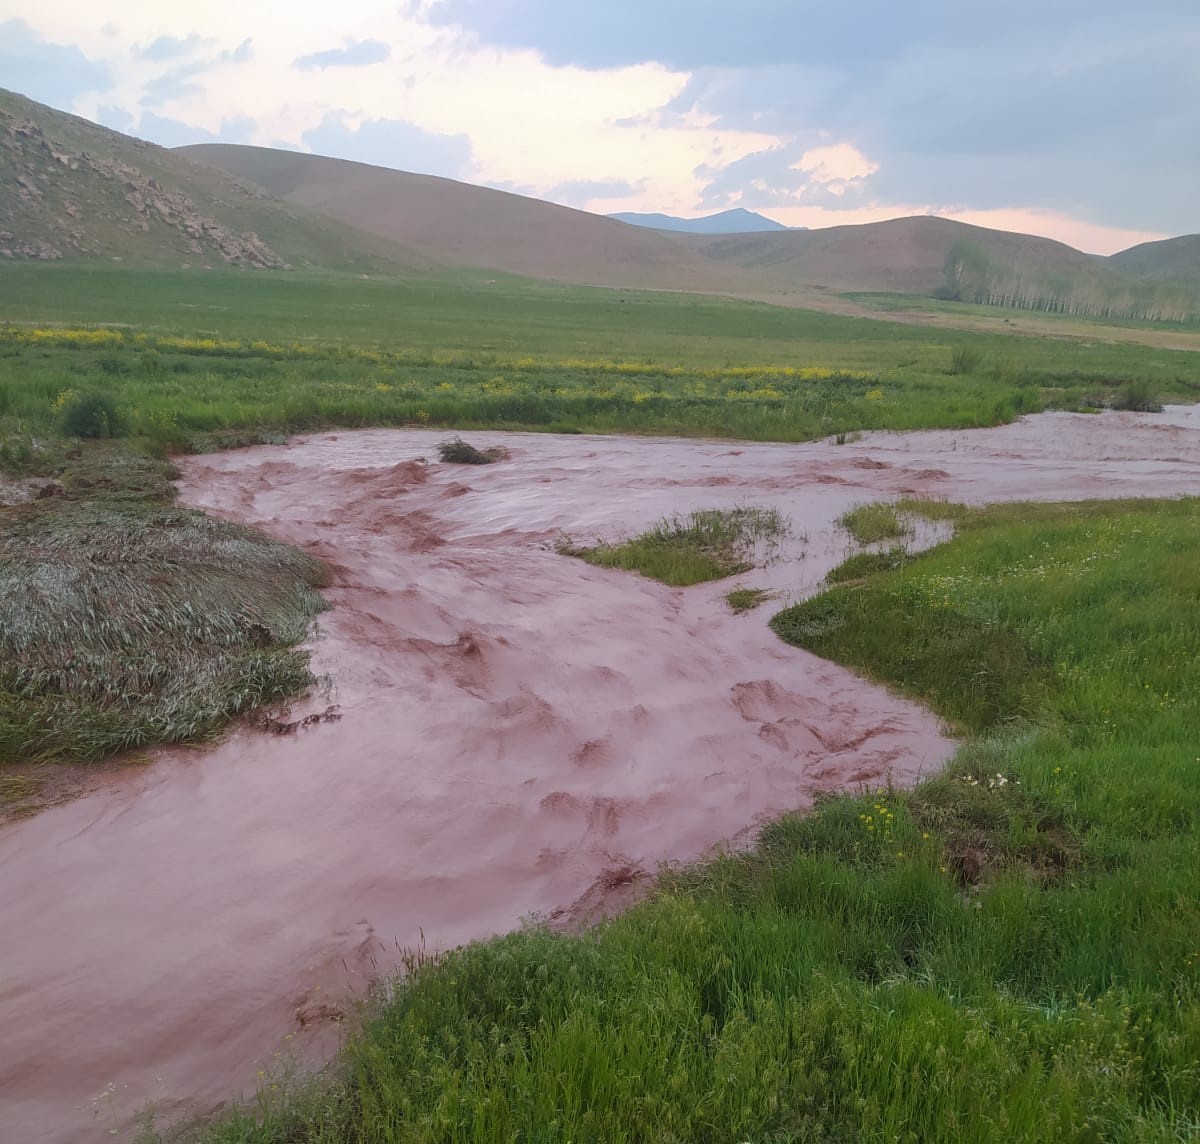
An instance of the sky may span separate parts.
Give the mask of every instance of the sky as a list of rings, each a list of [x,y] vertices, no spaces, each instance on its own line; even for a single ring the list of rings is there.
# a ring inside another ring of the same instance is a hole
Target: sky
[[[1200,0],[703,0],[307,0],[107,1],[0,0],[0,86],[164,145],[217,141],[283,147],[461,179],[595,211],[655,211],[692,217],[735,207],[758,211],[788,225],[818,227],[928,213],[1056,238],[1093,253],[1109,253],[1146,240],[1200,229]]]

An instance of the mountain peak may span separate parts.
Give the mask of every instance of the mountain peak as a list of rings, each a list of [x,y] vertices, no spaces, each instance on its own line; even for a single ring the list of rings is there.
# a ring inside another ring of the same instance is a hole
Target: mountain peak
[[[608,216],[622,222],[651,229],[697,234],[724,234],[753,233],[788,230],[786,226],[761,214],[742,208],[734,208],[697,218],[687,218],[657,213],[617,212]]]

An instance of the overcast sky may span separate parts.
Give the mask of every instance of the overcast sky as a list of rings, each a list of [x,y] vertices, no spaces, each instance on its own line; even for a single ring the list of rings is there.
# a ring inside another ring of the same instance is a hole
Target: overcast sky
[[[1151,238],[1200,230],[1200,0],[665,0],[236,0],[184,5],[160,1],[0,0],[0,86],[166,145],[216,140],[293,148],[502,187],[603,213],[625,209],[695,215],[740,205],[792,225],[827,226],[926,212],[1053,237],[1101,254]]]

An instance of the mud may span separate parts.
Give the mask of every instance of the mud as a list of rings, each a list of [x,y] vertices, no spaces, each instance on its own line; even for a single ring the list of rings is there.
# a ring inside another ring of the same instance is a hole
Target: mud
[[[1200,493],[1200,415],[1188,408],[1162,414],[1044,415],[998,430],[870,436],[851,444],[786,445],[477,433],[473,444],[508,448],[509,460],[481,468],[426,464],[443,432],[371,431],[327,435],[187,461],[181,494],[190,503],[260,526],[328,560],[336,573],[312,661],[328,685],[270,725],[240,726],[214,749],[160,751],[150,766],[99,775],[87,797],[0,828],[0,1138],[25,1142],[127,1138],[136,1112],[152,1106],[161,1121],[207,1111],[291,1058],[316,1062],[335,1045],[349,1000],[412,945],[435,949],[506,930],[535,915],[564,924],[622,902],[657,864],[748,840],[765,817],[808,805],[819,790],[912,781],[941,765],[953,748],[928,713],[774,638],[765,625],[775,606],[734,617],[722,597],[733,585],[774,589],[780,603],[809,594],[851,547],[834,518],[862,501],[916,493],[976,502]],[[728,582],[678,590],[555,554],[557,537],[614,539],[674,512],[741,504],[775,506],[790,517],[795,534],[774,564]]]

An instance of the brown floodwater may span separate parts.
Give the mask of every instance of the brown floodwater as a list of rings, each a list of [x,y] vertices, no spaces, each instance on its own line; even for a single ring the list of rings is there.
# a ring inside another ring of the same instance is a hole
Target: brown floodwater
[[[128,1138],[135,1114],[153,1107],[162,1121],[206,1111],[292,1060],[319,1061],[337,1042],[339,1014],[372,977],[395,967],[403,947],[437,949],[510,929],[533,916],[568,925],[619,903],[660,863],[747,841],[761,822],[831,789],[911,782],[939,767],[954,749],[930,714],[841,668],[778,642],[765,625],[774,606],[734,617],[722,597],[733,584],[776,589],[782,601],[805,597],[850,549],[835,517],[859,502],[916,493],[972,502],[1200,493],[1200,414],[1188,407],[1160,414],[1042,415],[996,430],[875,435],[841,446],[487,433],[469,435],[479,446],[504,445],[510,459],[480,469],[427,463],[445,432],[380,430],[331,434],[186,461],[181,490],[184,501],[263,528],[328,560],[335,577],[313,644],[313,667],[328,683],[291,712],[292,721],[336,707],[339,719],[313,721],[286,735],[240,725],[213,748],[158,750],[149,765],[103,775],[88,796],[0,828],[0,1140],[19,1142]],[[770,565],[729,582],[680,590],[555,554],[557,537],[614,539],[676,511],[739,505],[774,506],[791,519],[793,534]]]

